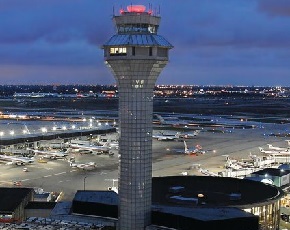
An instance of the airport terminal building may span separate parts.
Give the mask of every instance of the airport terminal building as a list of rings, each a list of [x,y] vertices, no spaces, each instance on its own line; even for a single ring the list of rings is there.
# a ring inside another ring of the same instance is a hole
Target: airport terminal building
[[[191,229],[256,230],[268,230],[279,229],[281,209],[281,200],[284,198],[285,194],[281,188],[276,186],[252,180],[227,177],[199,176],[170,176],[166,177],[154,177],[152,180],[152,196],[151,215],[152,223],[145,229],[172,229],[187,230]],[[50,215],[47,214],[46,206],[41,205],[41,209],[37,210],[36,203],[28,205],[28,201],[34,200],[31,196],[31,188],[1,188],[0,193],[3,198],[2,206],[0,213],[12,221],[17,219],[25,222],[25,218],[31,219],[37,213],[45,213],[44,218],[49,218],[50,222],[54,220],[69,222],[75,221],[110,226],[116,229],[118,225],[118,216],[119,194],[113,191],[81,190],[77,191],[72,202],[57,202]],[[15,199],[11,207],[11,199]]]
[[[283,190],[275,186],[255,181],[226,177],[196,176],[170,176],[168,177],[155,177],[152,181],[152,206],[151,211],[152,223],[148,229],[154,229],[154,226],[161,226],[172,229],[186,230],[193,229],[233,229],[238,230],[279,229],[281,201],[284,195]],[[97,216],[111,219],[113,227],[117,225],[118,209],[118,194],[112,191],[78,191],[73,201],[71,210],[73,214],[82,215]]]

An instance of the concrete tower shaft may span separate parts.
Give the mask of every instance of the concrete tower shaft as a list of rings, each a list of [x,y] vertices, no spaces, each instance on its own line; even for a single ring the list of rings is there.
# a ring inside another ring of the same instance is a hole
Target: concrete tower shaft
[[[152,127],[153,105],[153,90],[157,79],[162,70],[168,62],[168,50],[172,48],[172,45],[162,37],[157,35],[157,31],[161,17],[153,16],[151,12],[145,12],[144,6],[130,6],[127,11],[121,11],[121,15],[113,17],[117,30],[117,34],[113,36],[103,45],[105,60],[106,64],[112,72],[118,84],[119,98],[119,128],[120,132],[119,141],[119,151],[120,157],[118,190],[119,192],[119,217],[118,228],[123,230],[127,229],[142,230],[151,223],[151,199],[152,177]]]

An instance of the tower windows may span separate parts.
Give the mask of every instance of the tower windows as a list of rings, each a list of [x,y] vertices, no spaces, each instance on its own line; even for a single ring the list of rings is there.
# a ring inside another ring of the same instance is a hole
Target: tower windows
[[[168,57],[168,49],[164,48],[158,47],[157,51],[157,55],[160,57]]]
[[[127,48],[125,47],[111,47],[110,50],[110,56],[126,56],[127,54]]]
[[[158,27],[157,25],[143,24],[122,24],[117,26],[117,31],[119,34],[126,33],[147,33],[156,34],[157,32]]]
[[[152,56],[152,47],[149,47],[149,56]]]

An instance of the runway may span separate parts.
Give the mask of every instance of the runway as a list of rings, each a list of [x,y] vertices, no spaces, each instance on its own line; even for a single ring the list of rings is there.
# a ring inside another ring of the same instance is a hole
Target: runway
[[[186,172],[187,175],[201,175],[199,171],[194,167],[197,163],[201,167],[216,173],[220,171],[224,170],[225,159],[224,155],[228,155],[234,158],[247,158],[250,153],[256,155],[261,155],[258,148],[260,146],[264,147],[269,143],[282,147],[287,146],[286,138],[268,135],[270,131],[278,133],[288,127],[284,124],[263,124],[263,126],[251,129],[235,129],[230,132],[213,132],[212,129],[203,129],[197,137],[187,140],[188,146],[201,145],[206,152],[205,154],[196,156],[178,153],[174,150],[183,148],[183,142],[173,141],[163,141],[153,140],[153,177],[176,175],[180,175]],[[79,154],[75,153],[69,155],[75,157],[77,162],[84,162],[93,161],[97,163],[97,168],[89,171],[85,170],[71,168],[66,159],[54,160],[50,160],[45,163],[40,163],[36,161],[30,165],[24,166],[0,165],[1,170],[0,181],[0,186],[14,186],[13,181],[21,181],[21,186],[26,187],[39,187],[47,191],[64,192],[63,200],[71,200],[77,190],[104,190],[113,185],[113,179],[118,179],[118,164],[119,160],[117,152],[112,158],[106,155]],[[28,167],[28,172],[23,172],[24,167]]]

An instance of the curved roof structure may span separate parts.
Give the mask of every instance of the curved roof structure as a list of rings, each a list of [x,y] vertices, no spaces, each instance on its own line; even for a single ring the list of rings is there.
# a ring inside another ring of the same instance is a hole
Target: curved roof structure
[[[113,36],[103,45],[106,46],[158,46],[166,48],[173,48],[173,47],[166,39],[159,35],[153,34],[118,34]]]
[[[230,207],[245,208],[257,205],[272,203],[280,199],[285,194],[281,189],[275,186],[255,181],[226,177],[195,176],[170,176],[168,177],[153,177],[152,198],[153,204],[170,205],[181,205],[193,207],[198,207],[202,204],[202,207]]]
[[[290,164],[288,163],[283,163],[285,164],[280,164],[282,165],[278,166],[278,169],[289,170],[290,170]]]

